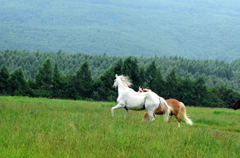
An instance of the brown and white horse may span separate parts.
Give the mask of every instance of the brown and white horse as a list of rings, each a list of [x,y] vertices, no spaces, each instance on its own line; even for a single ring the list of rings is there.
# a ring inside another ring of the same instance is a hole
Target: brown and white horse
[[[186,108],[184,104],[175,99],[167,99],[169,100],[165,100],[169,106],[173,108],[173,112],[172,110],[171,115],[168,122],[170,123],[171,121],[172,115],[174,115],[178,121],[178,127],[180,127],[181,119],[179,116],[179,114],[180,112],[183,117],[186,123],[190,125],[194,125],[193,124],[192,120],[188,118],[186,112]],[[155,110],[155,114],[161,115],[165,114],[165,110],[160,107],[162,106],[160,106]],[[139,86],[139,91],[137,92],[149,92],[152,90],[141,88]],[[148,114],[146,110],[145,109],[145,113],[144,116],[143,121],[148,118]]]

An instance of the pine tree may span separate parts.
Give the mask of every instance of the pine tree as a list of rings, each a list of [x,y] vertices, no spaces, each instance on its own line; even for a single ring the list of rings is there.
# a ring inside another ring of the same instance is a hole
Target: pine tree
[[[177,85],[178,86],[176,74],[175,69],[174,67],[171,72],[167,75],[166,80],[166,98],[176,98],[177,94],[177,89],[178,89]]]
[[[208,100],[208,96],[209,96],[207,89],[206,82],[203,77],[204,76],[200,76],[195,82],[194,86],[195,90],[193,91],[196,93],[194,93],[197,106],[207,106],[207,104],[209,104],[207,100]]]
[[[51,93],[52,81],[52,75],[51,62],[49,58],[48,58],[44,64],[43,62],[43,67],[39,67],[39,71],[38,74],[35,75],[36,82],[39,88],[40,92],[43,97],[48,97],[48,98],[50,97],[52,92]]]
[[[59,72],[58,64],[59,63],[55,62],[54,71],[52,82],[52,96],[53,98],[57,98],[59,97],[59,93],[62,86],[61,75],[62,77],[60,70]]]
[[[131,57],[127,57],[124,61],[123,65],[122,70],[123,75],[127,76],[131,79],[133,84],[132,87],[133,89],[137,91],[139,86],[141,86],[140,78],[139,73],[139,69],[138,62],[136,58],[132,59]]]
[[[25,79],[23,71],[21,67],[19,68],[18,69],[18,78],[17,78],[19,85],[20,83],[21,93],[22,91],[21,95],[23,96],[27,95],[28,90],[29,92],[29,87]]]
[[[11,95],[21,95],[21,87],[18,86],[20,86],[20,82],[19,84],[17,79],[18,77],[18,69],[17,69],[12,73],[11,73],[10,77],[11,91]]]
[[[83,97],[84,98],[90,97],[90,96],[92,92],[93,85],[93,81],[91,76],[91,72],[89,68],[88,62],[87,61],[85,62],[81,65],[81,68],[77,71],[76,76],[76,85],[79,96]]]
[[[40,94],[35,91],[38,90],[38,86],[37,86],[36,82],[35,82],[31,79],[30,79],[26,81],[28,88],[26,94],[27,95],[31,97],[40,97]]]
[[[151,90],[158,94],[159,96],[164,97],[165,91],[166,82],[164,81],[163,76],[160,70],[160,67],[158,67],[155,78],[152,83],[151,86]]]
[[[122,70],[123,75],[128,76],[131,78],[132,72],[132,60],[130,55],[129,57],[127,57],[124,61],[123,65]]]
[[[111,68],[104,72],[104,74],[97,79],[94,83],[94,84],[93,88],[94,86],[93,93],[94,91],[93,97],[95,100],[99,100],[103,101],[106,100],[111,101],[112,96],[111,98],[109,95],[110,90],[111,92],[112,85],[114,81],[115,77],[114,69],[112,66]]]
[[[132,61],[132,75],[130,76],[132,81],[133,81],[133,85],[132,88],[136,91],[138,91],[139,86],[141,86],[141,83],[139,71],[138,61],[137,58],[134,58]]]
[[[116,64],[115,63],[114,70],[115,74],[121,75],[122,73],[122,67],[123,63],[122,59],[119,59]]]
[[[29,88],[24,76],[23,71],[21,67],[20,67],[15,70],[14,71],[10,76],[11,90],[11,94],[14,95],[23,96],[27,95],[27,94],[29,90]]]
[[[1,93],[2,95],[6,95],[9,94],[10,88],[10,74],[9,74],[7,66],[5,64],[1,67],[0,72],[0,87]]]
[[[59,92],[59,97],[62,98],[68,99],[72,99],[76,100],[79,99],[79,95],[78,97],[76,86],[75,84],[76,78],[75,80],[76,76],[74,75],[68,75],[63,77],[62,91]]]
[[[193,82],[190,78],[190,74],[186,75],[184,79],[183,79],[179,77],[178,80],[177,92],[175,94],[175,98],[183,102],[188,105],[197,106],[196,103],[195,94],[194,96],[195,91],[194,86],[194,80]]]
[[[147,87],[153,90],[155,88],[153,84],[153,83],[155,79],[157,74],[157,70],[156,66],[155,61],[152,61],[148,66],[146,69],[146,77],[145,75],[146,79]]]
[[[94,83],[93,88],[93,99],[101,101],[116,101],[117,97],[117,92],[113,90],[112,91],[112,86],[115,78],[115,74],[118,74],[122,68],[120,63],[123,61],[119,60],[114,66],[110,68],[106,71],[103,74],[103,75],[98,78]]]
[[[139,72],[140,85],[142,85],[139,87],[143,87],[146,88],[147,87],[146,82],[146,73],[144,68],[142,67],[140,67]]]

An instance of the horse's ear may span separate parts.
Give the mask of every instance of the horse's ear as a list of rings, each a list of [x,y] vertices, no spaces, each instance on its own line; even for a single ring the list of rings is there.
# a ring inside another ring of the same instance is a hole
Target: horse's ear
[[[116,73],[115,75],[116,79],[118,76]]]
[[[141,90],[140,86],[139,89],[140,90]]]

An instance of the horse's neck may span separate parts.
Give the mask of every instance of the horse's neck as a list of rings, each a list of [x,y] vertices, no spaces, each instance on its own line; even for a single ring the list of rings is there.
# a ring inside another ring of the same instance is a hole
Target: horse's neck
[[[121,82],[118,86],[118,94],[120,94],[124,92],[129,89],[131,89],[122,83]]]

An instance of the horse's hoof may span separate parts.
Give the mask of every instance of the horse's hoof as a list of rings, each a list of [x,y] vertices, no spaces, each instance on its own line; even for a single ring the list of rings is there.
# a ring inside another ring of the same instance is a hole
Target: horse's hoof
[[[178,128],[180,128],[180,123],[178,123]]]

